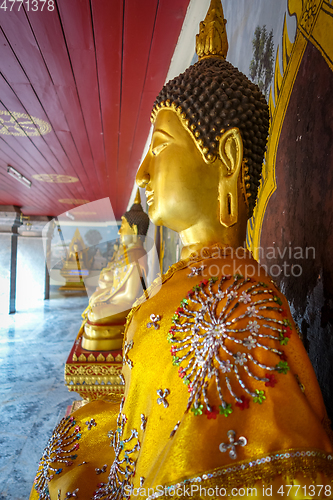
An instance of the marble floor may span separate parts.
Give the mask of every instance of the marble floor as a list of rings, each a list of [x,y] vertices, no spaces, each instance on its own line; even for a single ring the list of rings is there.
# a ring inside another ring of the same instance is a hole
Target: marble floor
[[[28,500],[35,473],[44,447],[55,425],[65,414],[67,408],[75,400],[81,399],[77,393],[69,393],[64,384],[64,365],[81,324],[81,314],[88,302],[87,296],[65,297],[53,292],[50,300],[39,303],[34,310],[21,310],[13,315],[0,315],[0,413],[1,417],[0,432],[0,500]]]

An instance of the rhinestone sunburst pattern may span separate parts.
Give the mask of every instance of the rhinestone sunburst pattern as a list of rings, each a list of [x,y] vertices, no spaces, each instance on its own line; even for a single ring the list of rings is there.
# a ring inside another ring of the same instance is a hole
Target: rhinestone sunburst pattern
[[[124,402],[123,398],[121,405],[119,414],[117,418],[117,430],[108,432],[108,435],[111,439],[111,445],[114,449],[115,453],[115,458],[110,470],[107,483],[101,483],[98,490],[94,493],[93,500],[118,500],[130,497],[130,488],[131,480],[135,474],[137,457],[140,449],[140,443],[138,439],[138,431],[134,429],[131,430],[129,436],[125,439],[124,434],[127,418],[122,412]]]
[[[81,430],[73,417],[68,416],[62,419],[56,427],[51,438],[49,440],[39,463],[39,468],[34,481],[36,490],[39,494],[39,500],[50,500],[48,484],[54,477],[62,472],[62,467],[55,467],[55,464],[62,464],[69,467],[77,457],[76,451],[79,449],[78,441],[81,437]]]
[[[204,280],[194,286],[183,300],[172,319],[173,325],[168,334],[174,365],[179,367],[178,372],[180,377],[188,387],[189,395],[186,412],[190,409],[196,415],[200,415],[204,412],[210,418],[215,418],[218,413],[227,417],[233,412],[232,401],[242,410],[248,408],[250,401],[261,404],[266,399],[264,387],[273,387],[278,382],[273,372],[287,373],[289,369],[285,354],[280,347],[286,345],[291,335],[291,323],[286,319],[287,313],[281,307],[282,301],[266,283],[238,275]],[[276,354],[276,365],[266,365],[258,360],[258,354],[264,350]],[[208,387],[215,387],[221,404],[218,411],[210,402],[208,396]],[[258,380],[258,389],[250,390],[249,378]],[[242,303],[245,307],[245,313],[243,306],[241,314],[238,308]],[[273,319],[271,312],[278,313]]]

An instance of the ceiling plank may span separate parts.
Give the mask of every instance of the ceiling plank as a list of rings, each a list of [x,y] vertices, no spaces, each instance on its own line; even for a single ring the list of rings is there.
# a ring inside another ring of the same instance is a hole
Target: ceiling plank
[[[94,23],[94,34],[96,50],[98,77],[102,114],[102,120],[104,137],[105,153],[107,176],[108,194],[112,202],[113,208],[118,214],[118,219],[122,213],[116,206],[116,199],[119,188],[117,181],[116,168],[118,152],[120,113],[121,79],[122,49],[123,27],[123,16],[124,0],[91,0]]]
[[[97,178],[99,186],[99,190],[98,197],[102,198],[108,195],[105,188],[106,170],[103,132],[100,108],[100,100],[97,76],[95,47],[92,29],[92,24],[90,6],[89,0],[60,0],[58,3],[61,20],[70,58],[83,116],[94,163],[94,172]]]

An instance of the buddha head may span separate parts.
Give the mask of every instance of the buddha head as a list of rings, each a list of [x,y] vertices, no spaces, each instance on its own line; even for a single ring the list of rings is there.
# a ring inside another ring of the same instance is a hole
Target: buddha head
[[[197,36],[197,52],[200,60],[164,86],[155,101],[151,116],[154,127],[151,146],[137,174],[137,182],[141,187],[145,187],[150,217],[155,224],[161,224],[180,232],[194,226],[201,217],[201,227],[207,227],[215,218],[214,229],[219,225],[229,229],[241,222],[251,217],[255,206],[260,180],[269,124],[268,109],[265,99],[257,86],[225,60],[228,46],[225,29],[225,21],[220,0],[212,0],[205,21],[200,24],[200,32]]]
[[[149,225],[149,218],[143,210],[141,203],[140,193],[138,188],[134,202],[130,210],[126,212],[121,218],[122,222],[119,232],[121,242],[126,245],[133,243],[141,242],[143,240],[147,233]]]

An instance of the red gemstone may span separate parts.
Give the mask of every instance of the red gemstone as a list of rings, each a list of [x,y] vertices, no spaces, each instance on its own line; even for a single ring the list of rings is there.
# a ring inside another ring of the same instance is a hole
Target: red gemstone
[[[284,331],[283,333],[285,337],[286,337],[290,338],[292,333],[292,329],[289,327],[287,327]]]
[[[268,387],[274,387],[277,383],[277,381],[274,375],[275,374],[270,374],[266,373],[265,376],[265,377],[269,379],[269,381],[265,382],[265,386]]]
[[[240,410],[248,409],[249,407],[249,401],[246,397],[242,398],[242,402],[240,403],[241,402],[236,402],[236,406],[240,408]]]
[[[78,450],[79,448],[79,444],[76,444],[74,447],[75,450]]]
[[[216,419],[217,416],[219,412],[217,411],[215,406],[213,406],[212,409],[212,411],[209,411],[206,407],[205,414],[206,416],[207,414],[207,418],[210,419]]]

